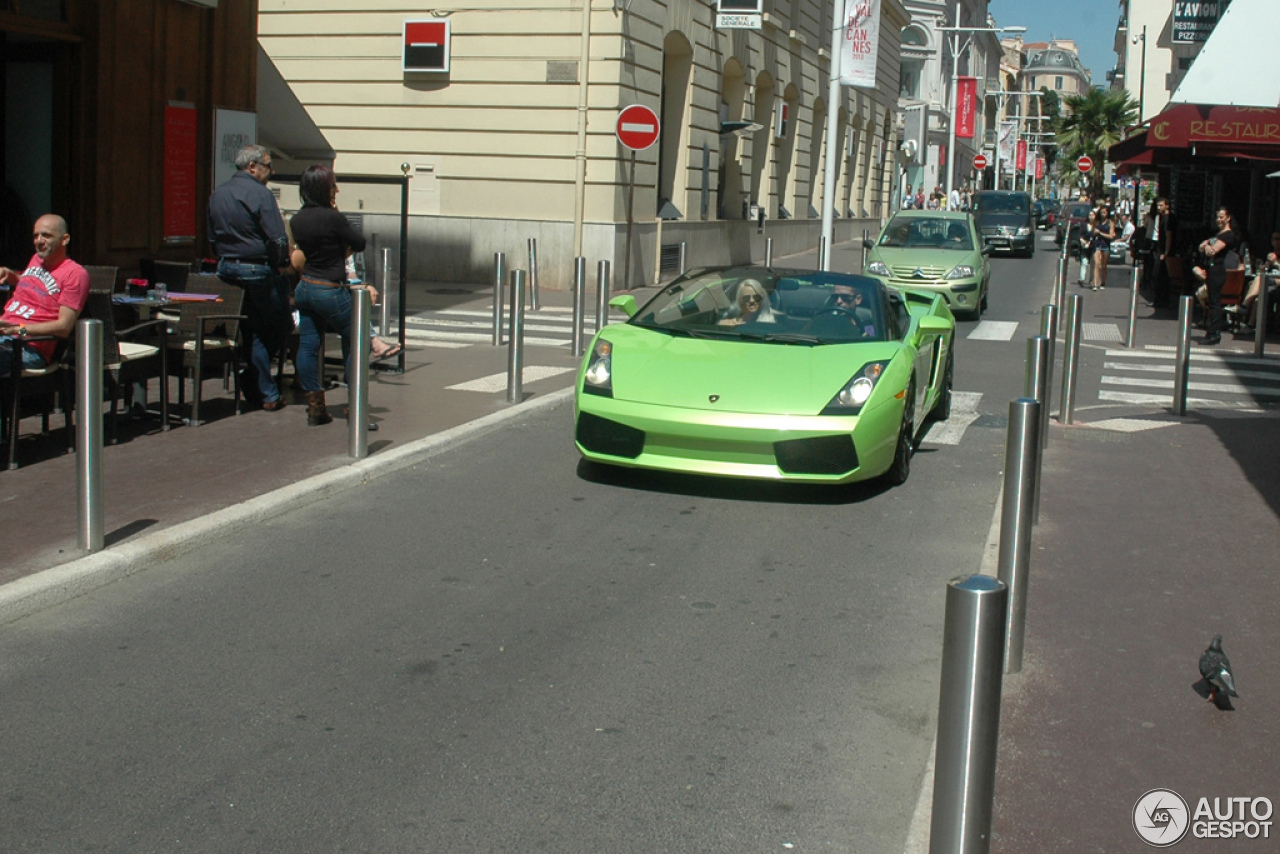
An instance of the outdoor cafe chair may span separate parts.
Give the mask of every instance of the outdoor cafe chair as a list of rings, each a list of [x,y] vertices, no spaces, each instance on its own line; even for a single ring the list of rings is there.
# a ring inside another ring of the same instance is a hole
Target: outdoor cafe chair
[[[84,268],[89,276],[89,285],[90,291],[101,291],[109,294],[115,291],[118,279],[119,267],[114,266],[85,265]]]
[[[82,317],[101,321],[103,329],[103,370],[110,401],[110,443],[118,442],[118,403],[122,402],[127,411],[132,402],[133,383],[142,383],[144,390],[151,379],[159,380],[160,413],[162,430],[169,430],[168,347],[168,327],[172,321],[163,317],[135,324],[124,329],[116,329],[114,305],[109,294],[91,290]]]
[[[202,396],[202,381],[208,377],[226,376],[229,371],[234,383],[234,402],[236,415],[241,412],[239,344],[241,321],[246,319],[242,312],[244,291],[210,274],[189,274],[189,284],[184,282],[184,289],[190,293],[215,294],[219,301],[183,301],[165,308],[167,313],[177,307],[176,334],[169,337],[169,373],[179,375],[178,402],[180,406],[185,403],[184,380],[188,378],[192,380],[192,404],[188,423],[193,426],[200,425],[199,412]]]
[[[18,369],[0,381],[0,433],[7,441],[7,463],[10,470],[17,469],[17,449],[21,422],[24,416],[39,414],[42,420],[42,433],[49,433],[50,417],[57,403],[61,403],[63,418],[65,450],[70,448],[72,394],[71,373],[66,364],[69,339],[60,339],[53,336],[32,336],[26,339],[12,338],[5,346],[13,346],[13,365],[21,365],[21,349],[33,342],[52,340],[56,342],[53,356],[45,367]]]

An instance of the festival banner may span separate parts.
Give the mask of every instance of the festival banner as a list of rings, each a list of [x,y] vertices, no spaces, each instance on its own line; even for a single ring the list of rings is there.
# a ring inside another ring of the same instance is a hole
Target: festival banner
[[[1019,171],[1025,171],[1027,167],[1027,145],[1025,140],[1021,139],[1017,141],[1016,154],[1015,169]]]
[[[977,77],[958,77],[956,87],[956,138],[971,139],[975,136],[975,124],[977,89]]]
[[[1009,172],[1012,168],[1013,152],[1016,123],[1011,121],[1000,122],[998,141],[998,146],[1001,172]]]
[[[876,72],[880,24],[881,0],[843,0],[845,22],[839,62],[840,85],[874,89],[876,85]]]
[[[1045,165],[1045,160],[1041,157],[1037,157],[1035,163],[1035,179],[1038,181],[1044,179]]]

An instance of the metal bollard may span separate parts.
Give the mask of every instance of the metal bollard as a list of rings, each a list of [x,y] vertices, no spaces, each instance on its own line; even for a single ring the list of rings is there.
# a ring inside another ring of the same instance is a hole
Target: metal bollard
[[[1173,397],[1173,413],[1182,416],[1186,414],[1190,361],[1190,345],[1192,318],[1192,297],[1184,294],[1179,301],[1179,336],[1177,344]]]
[[[1002,680],[1001,661],[1004,645],[1008,590],[1000,580],[982,574],[952,578],[947,585],[929,854],[984,854],[989,851],[999,726]]]
[[[829,268],[827,261],[827,245],[825,235],[819,236],[818,255],[818,264],[817,269],[824,271]]]
[[[1015,673],[1021,671],[1025,623],[1026,593],[1035,500],[1036,476],[1040,455],[1037,445],[1038,423],[1043,411],[1038,403],[1029,397],[1010,402],[997,577],[1007,585],[1009,591],[1008,616],[1004,657],[1004,673]]]
[[[773,237],[766,238],[765,247],[765,267],[770,269],[773,265]]]
[[[1058,306],[1053,304],[1046,304],[1042,309],[1040,334],[1048,339],[1048,359],[1046,377],[1046,383],[1048,390],[1042,405],[1042,411],[1045,415],[1042,419],[1042,438],[1041,447],[1046,449],[1048,442],[1048,432],[1047,427],[1052,407],[1053,380],[1056,364],[1056,342],[1058,326]]]
[[[78,321],[76,336],[76,419],[78,547],[91,552],[104,548],[104,498],[102,465],[103,459],[103,326],[100,320],[87,319]]]
[[[1059,260],[1053,299],[1053,304],[1061,308],[1065,298],[1065,286],[1067,274],[1068,261],[1068,257],[1065,251],[1065,241],[1064,244],[1064,251]]]
[[[390,269],[390,248],[382,248],[381,255],[380,275],[377,284],[381,292],[379,327],[379,334],[385,336],[390,335],[390,308],[391,304]]]
[[[528,282],[530,309],[536,311],[540,309],[537,252],[537,240],[531,237],[528,242],[529,261]]]
[[[523,270],[516,270],[511,273],[512,282],[511,311],[509,339],[507,403],[517,403],[523,400],[523,333],[524,293],[527,273]]]
[[[597,280],[597,297],[595,330],[598,332],[607,322],[608,303],[610,296],[610,263],[606,260],[598,261]]]
[[[869,251],[867,245],[870,235],[868,230],[864,229],[862,233],[861,264],[859,272],[861,273],[865,273]]]
[[[577,358],[582,356],[584,349],[584,336],[583,331],[585,307],[585,294],[586,260],[584,256],[576,256],[574,264],[574,274],[572,310],[572,324],[571,345],[573,358]]]
[[[1082,295],[1075,294],[1069,299],[1065,328],[1065,342],[1063,380],[1059,418],[1060,422],[1068,425],[1073,423],[1075,399],[1075,390],[1082,326]]]
[[[1262,358],[1265,354],[1265,346],[1268,323],[1270,316],[1270,309],[1268,303],[1268,289],[1269,283],[1264,268],[1258,272],[1262,283],[1254,306],[1255,316],[1255,332],[1254,353],[1256,358]]]
[[[681,241],[679,245],[679,274],[682,275],[686,272],[687,250],[687,241]]]
[[[1130,300],[1126,346],[1131,349],[1135,346],[1137,310],[1139,298],[1139,269],[1136,262],[1133,266]]]
[[[348,398],[349,456],[354,459],[362,459],[368,456],[368,394],[370,355],[370,332],[371,298],[369,292],[363,287],[351,288],[352,301],[351,334],[351,348],[349,356]]]
[[[1043,336],[1036,336],[1028,339],[1026,374],[1024,396],[1035,400],[1039,403],[1039,412],[1043,416],[1037,418],[1037,432],[1036,439],[1037,451],[1033,492],[1033,517],[1037,524],[1039,520],[1039,499],[1042,468],[1043,450],[1046,447],[1049,405],[1049,340]]]
[[[496,252],[494,258],[494,275],[492,321],[493,325],[492,346],[500,346],[502,342],[503,308],[505,273],[505,252]]]

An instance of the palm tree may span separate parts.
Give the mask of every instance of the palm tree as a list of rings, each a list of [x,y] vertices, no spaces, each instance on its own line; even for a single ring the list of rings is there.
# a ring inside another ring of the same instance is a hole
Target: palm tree
[[[1062,99],[1062,113],[1055,127],[1059,169],[1065,179],[1076,182],[1080,176],[1075,165],[1080,156],[1088,155],[1096,166],[1088,175],[1090,196],[1096,198],[1103,194],[1103,166],[1108,148],[1123,139],[1125,130],[1135,124],[1137,119],[1137,106],[1125,90],[1105,90],[1093,88],[1084,95],[1071,95]]]

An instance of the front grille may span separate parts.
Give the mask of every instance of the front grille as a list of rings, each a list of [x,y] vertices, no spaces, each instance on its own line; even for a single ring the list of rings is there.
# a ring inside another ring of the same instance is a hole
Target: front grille
[[[906,282],[913,281],[927,282],[941,278],[946,272],[946,268],[941,267],[929,266],[896,265],[889,268],[893,279]],[[918,269],[922,273],[918,278],[914,273]]]
[[[851,435],[832,435],[805,439],[789,440],[774,443],[774,452],[778,467],[786,474],[823,474],[830,475],[843,474],[858,467],[857,456]]]
[[[643,431],[583,411],[579,416],[576,431],[577,441],[589,452],[634,459],[642,453],[645,441],[645,435]]]

